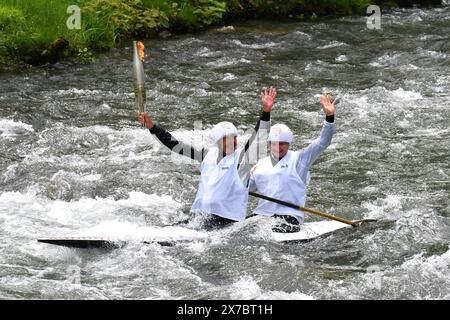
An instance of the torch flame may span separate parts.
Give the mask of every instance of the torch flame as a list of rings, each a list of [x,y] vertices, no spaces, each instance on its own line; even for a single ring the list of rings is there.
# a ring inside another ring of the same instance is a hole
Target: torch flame
[[[143,62],[144,60],[145,54],[144,49],[145,51],[145,47],[143,43],[139,41],[136,44],[138,51],[139,56],[141,61]]]

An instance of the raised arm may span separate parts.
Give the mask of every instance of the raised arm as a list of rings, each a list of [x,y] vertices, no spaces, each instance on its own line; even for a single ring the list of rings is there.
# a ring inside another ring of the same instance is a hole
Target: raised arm
[[[190,158],[197,161],[202,162],[207,152],[206,148],[199,151],[195,149],[191,146],[180,142],[176,139],[166,130],[159,125],[155,124],[147,112],[142,113],[138,113],[138,121],[142,124],[149,129],[150,133],[156,136],[159,141],[173,152]]]
[[[245,184],[247,182],[250,170],[254,163],[261,158],[267,156],[267,136],[270,129],[270,113],[273,107],[277,93],[276,89],[272,87],[268,89],[266,88],[261,93],[262,113],[250,137],[240,155],[238,167],[238,172],[241,179]]]
[[[308,171],[309,169],[319,156],[331,143],[332,137],[335,130],[334,120],[335,110],[335,106],[336,98],[333,102],[328,95],[326,97],[322,96],[320,99],[320,103],[322,107],[322,109],[326,116],[319,138],[313,141],[309,146],[304,149],[299,151],[300,153],[297,164],[297,172],[303,172]]]

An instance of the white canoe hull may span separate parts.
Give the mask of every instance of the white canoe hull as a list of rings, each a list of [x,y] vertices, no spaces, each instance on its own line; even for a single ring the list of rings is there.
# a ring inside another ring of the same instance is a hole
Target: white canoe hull
[[[162,245],[173,245],[177,243],[193,241],[203,241],[207,239],[207,234],[184,228],[179,228],[181,234],[174,234],[172,231],[172,236],[166,237],[163,233],[146,238],[142,238],[138,237],[134,239],[116,239],[105,237],[55,237],[38,239],[39,242],[69,247],[80,248],[116,248],[121,247],[130,240],[139,241],[146,243],[158,243]],[[271,232],[272,240],[279,242],[306,242],[341,229],[352,227],[346,224],[335,221],[320,221],[316,222],[303,223],[300,232],[288,233],[283,233]],[[163,231],[171,228],[174,229],[172,226],[160,229]]]

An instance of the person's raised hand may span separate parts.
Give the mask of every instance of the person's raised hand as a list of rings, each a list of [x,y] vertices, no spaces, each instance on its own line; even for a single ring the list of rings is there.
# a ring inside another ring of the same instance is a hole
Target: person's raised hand
[[[328,116],[334,115],[335,113],[335,104],[336,100],[335,98],[332,102],[330,97],[328,94],[325,96],[321,96],[320,99],[320,103],[322,107],[323,112]]]
[[[261,91],[261,100],[263,107],[263,111],[266,112],[271,112],[272,109],[275,102],[275,100],[277,93],[276,89],[271,86],[269,89],[265,88],[264,91]]]

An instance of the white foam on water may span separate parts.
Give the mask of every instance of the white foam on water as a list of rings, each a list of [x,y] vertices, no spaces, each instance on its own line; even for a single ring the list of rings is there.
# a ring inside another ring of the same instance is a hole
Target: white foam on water
[[[377,230],[361,239],[367,249],[367,255],[373,259],[379,261],[383,261],[386,256],[398,255],[401,252],[406,252],[415,251],[423,245],[427,245],[435,243],[437,239],[441,239],[446,232],[443,227],[439,217],[433,210],[425,206],[419,205],[425,201],[418,196],[413,196],[395,195],[387,195],[386,198],[373,201],[364,202],[361,206],[369,211],[364,217],[373,218],[382,221],[391,221],[392,225],[387,229],[382,228]],[[427,195],[421,195],[423,198]]]
[[[198,254],[200,254],[204,252],[207,248],[208,246],[207,242],[203,241],[193,241],[188,243],[184,246],[184,247],[191,252]]]
[[[370,201],[364,202],[360,205],[369,212],[364,218],[383,219],[397,219],[401,217],[403,209],[404,202],[408,197],[401,195],[389,194],[383,199],[378,199],[375,201]]]
[[[397,64],[403,60],[403,54],[399,53],[386,53],[381,56],[377,58],[373,61],[369,63],[369,66],[376,67],[378,67],[397,66]]]
[[[423,99],[423,97],[420,92],[404,90],[403,88],[400,88],[393,91],[391,91],[392,96],[402,101],[410,101],[414,100]]]
[[[236,29],[232,26],[226,26],[219,28],[215,29],[215,31],[220,32],[226,33],[230,32],[234,32],[235,30]]]
[[[334,40],[328,44],[321,46],[317,47],[317,49],[328,49],[343,46],[349,46],[345,43]]]
[[[349,61],[349,58],[345,55],[340,55],[334,59],[338,62],[345,62]]]
[[[412,64],[407,64],[409,65],[400,66],[399,69],[403,71],[410,71],[417,70],[420,68]]]
[[[239,60],[235,58],[223,57],[221,58],[220,58],[215,61],[213,61],[206,63],[206,66],[214,68],[230,67],[231,66],[237,65],[241,62]]]
[[[389,106],[391,106],[393,102],[400,104],[406,101],[408,102],[416,100],[422,100],[424,99],[421,93],[413,90],[406,90],[401,87],[397,89],[393,90],[389,90],[384,87],[377,86],[369,89],[366,89],[357,94],[344,94],[341,98],[345,100],[356,104],[365,108],[377,108],[381,111],[386,111],[386,106],[384,103],[389,103]]]
[[[92,95],[97,95],[103,92],[99,90],[80,89],[76,88],[72,88],[70,89],[62,90],[58,90],[54,92],[57,95],[67,95],[71,94],[78,95],[83,95],[87,96]]]
[[[428,13],[419,9],[398,9],[396,12],[383,14],[383,24],[387,25],[391,25],[391,24],[404,26],[418,24],[423,24],[423,19],[428,19],[429,15]],[[401,16],[396,13],[402,11]]]
[[[203,47],[199,49],[198,48],[197,52],[194,53],[194,55],[205,57],[211,56],[211,52],[209,48],[205,47]]]
[[[446,53],[437,51],[429,50],[421,49],[423,48],[418,48],[417,51],[418,55],[422,57],[430,57],[436,59],[445,59],[449,56]]]
[[[11,140],[12,139],[19,135],[28,134],[35,131],[31,125],[18,121],[16,121],[9,119],[0,118],[0,138]]]
[[[52,91],[52,95],[63,96],[80,96],[84,97],[93,96],[133,96],[134,94],[130,92],[129,93],[125,92],[116,92],[110,91],[94,90],[86,89],[70,88],[72,89],[57,90],[53,92]],[[104,103],[102,106],[105,105]]]
[[[391,299],[417,299],[421,300],[432,299],[444,299],[449,296],[450,290],[450,277],[448,276],[450,265],[450,251],[447,251],[440,255],[434,255],[426,257],[423,253],[419,253],[409,258],[401,265],[391,268],[382,268],[375,265],[374,272],[368,272],[362,276],[366,285],[359,289],[354,288],[355,293],[361,290],[368,290],[382,295]]]
[[[46,130],[39,134],[39,139],[36,143],[32,151],[26,155],[21,165],[32,165],[39,162],[45,162],[60,163],[65,166],[90,167],[93,161],[98,162],[106,160],[112,163],[120,164],[129,160],[143,160],[148,159],[155,155],[162,147],[160,143],[149,134],[147,130],[140,128],[132,129],[126,128],[118,130],[103,126],[94,126],[83,128],[57,126]],[[89,148],[89,152],[85,154],[86,148]],[[140,151],[136,155],[136,149]]]
[[[41,276],[30,276],[26,278],[15,278],[5,279],[6,281],[0,281],[2,289],[10,292],[14,295],[10,299],[26,299],[23,295],[28,291],[35,292],[39,292],[39,299],[56,299],[69,300],[88,299],[105,300],[111,297],[103,291],[103,292],[98,288],[86,285],[82,283],[78,284],[71,283],[69,278],[70,274],[66,269],[64,273],[59,275],[63,277],[62,279],[54,280],[48,279],[45,275]],[[51,275],[58,272],[50,272]]]
[[[398,142],[396,143],[392,143],[391,142],[390,147],[393,152],[404,153],[408,146],[403,143]]]
[[[237,78],[234,74],[230,73],[227,73],[223,76],[225,77],[221,80],[228,81],[235,80]]]
[[[427,278],[428,280],[433,279],[437,282],[443,282],[447,284],[446,286],[449,291],[450,289],[450,279],[449,275],[450,259],[450,249],[444,253],[440,255],[434,255],[427,257],[423,254],[418,254],[414,256],[410,259],[405,262],[400,268],[413,271],[415,275]]]
[[[181,47],[186,46],[190,47],[195,44],[199,44],[199,45],[204,43],[204,41],[196,37],[189,37],[178,41],[176,41],[175,46],[177,47]],[[169,51],[172,48],[168,48]]]
[[[288,293],[287,292],[279,291],[272,291],[264,292],[260,297],[259,295],[258,299],[265,300],[314,300],[313,296],[302,293],[300,291],[296,290],[296,291]]]
[[[329,67],[329,65],[328,63],[321,60],[316,60],[315,62],[311,62],[306,65],[305,70],[306,71],[314,72],[315,71],[322,71],[324,67]]]
[[[204,97],[208,96],[213,95],[213,93],[209,93],[209,92],[202,88],[196,88],[194,91],[194,92],[193,96],[198,97]]]
[[[119,240],[128,241],[183,241],[206,240],[209,235],[205,232],[199,231],[179,226],[156,227],[140,226],[129,222],[109,221],[107,222],[103,222],[98,225],[80,232],[76,235],[82,237],[102,237]]]
[[[257,43],[249,44],[245,44],[243,43],[239,40],[232,40],[231,42],[236,45],[243,48],[256,49],[261,49],[277,47],[281,44],[273,42],[269,42],[262,44],[255,44]]]
[[[169,196],[160,196],[131,191],[128,199],[121,199],[116,201],[113,197],[101,198],[83,198],[77,201],[68,202],[59,200],[52,200],[37,196],[35,191],[31,187],[27,193],[13,192],[7,192],[0,195],[0,217],[7,221],[4,227],[14,233],[18,230],[23,230],[22,235],[27,236],[68,236],[88,230],[94,225],[105,223],[130,223],[138,226],[146,224],[143,213],[159,216],[161,220],[166,221],[170,215],[178,211],[182,205],[174,200]],[[123,214],[128,211],[143,212],[139,216]],[[56,228],[52,231],[52,224]],[[121,232],[118,227],[116,231]]]
[[[67,180],[67,179],[79,182],[93,182],[100,181],[103,175],[99,174],[89,173],[81,173],[69,172],[64,170],[60,170],[54,174],[51,178],[50,181],[55,181],[60,179],[61,177],[61,181]]]
[[[297,31],[292,32],[292,34],[298,37],[303,37],[301,38],[305,37],[307,40],[311,40],[312,38],[312,36],[306,33],[299,30],[295,30]]]
[[[357,93],[344,94],[341,96],[342,102],[339,108],[346,108],[346,111],[355,113],[359,119],[366,119],[371,121],[375,118],[383,116],[392,119],[396,119],[396,125],[406,128],[410,125],[414,117],[414,111],[422,106],[424,99],[422,93],[414,90],[407,90],[401,87],[393,90],[389,90],[382,86],[376,86]],[[394,118],[392,112],[396,112],[396,117]]]
[[[423,129],[419,128],[415,130],[415,135],[419,136],[420,137],[441,137],[446,135],[449,134],[450,130],[449,128],[445,129],[431,128]]]
[[[37,238],[40,233],[52,229],[58,232],[69,232],[70,228],[49,219],[46,215],[51,209],[53,202],[47,199],[38,197],[34,191],[30,191],[26,193],[21,192],[5,192],[0,195],[0,217],[3,221],[3,236],[13,239],[18,242],[32,238]]]
[[[254,232],[250,233],[249,236],[251,239],[256,240],[256,241],[261,240],[269,242],[273,242],[274,241],[272,233],[272,226],[274,225],[274,221],[275,220],[270,217],[266,217],[261,215],[257,215],[248,219],[243,223],[247,224],[251,224],[255,226]]]
[[[366,194],[370,194],[379,192],[379,187],[371,186],[367,186],[362,189],[359,191]]]
[[[245,92],[244,92],[240,90],[233,90],[230,94],[234,96],[240,97],[245,96],[249,93]]]
[[[201,280],[187,267],[180,261],[167,255],[165,249],[154,241],[179,242],[183,246],[185,240],[193,249],[196,244],[199,253],[202,249],[200,243],[207,241],[208,233],[177,226],[162,227],[148,226],[144,215],[128,214],[128,210],[145,210],[150,214],[158,214],[165,216],[178,209],[180,205],[168,196],[159,197],[138,192],[130,192],[129,198],[115,201],[112,197],[91,199],[87,198],[72,202],[56,201],[39,196],[31,187],[27,193],[15,192],[5,192],[0,195],[1,242],[7,241],[10,246],[14,240],[15,248],[13,253],[10,249],[6,257],[3,253],[0,260],[11,261],[30,259],[48,260],[57,265],[59,269],[47,272],[58,276],[58,283],[44,274],[34,273],[26,278],[31,281],[24,284],[22,275],[13,275],[9,281],[12,291],[22,288],[30,288],[29,283],[44,291],[47,296],[52,298],[65,297],[73,291],[69,288],[63,287],[60,278],[68,277],[64,266],[79,266],[82,271],[82,289],[77,296],[82,297],[124,298],[128,295],[110,284],[111,276],[118,281],[124,281],[128,276],[144,284],[149,284],[151,288],[130,293],[134,297],[166,298],[170,295],[179,296],[174,289],[164,290],[166,280],[177,279],[195,287],[201,286]],[[102,256],[98,259],[91,260],[84,264],[80,255],[85,251],[43,244],[36,241],[40,237],[100,237],[115,240],[127,241],[127,246],[115,254]],[[148,281],[157,273],[160,284]],[[88,283],[84,283],[86,277],[97,284],[93,287]],[[154,287],[162,289],[161,295],[152,291]],[[47,281],[54,289],[46,287],[41,281]],[[142,241],[152,242],[143,246]],[[33,271],[25,267],[28,273]],[[2,282],[2,291],[6,289]],[[94,288],[98,294],[93,294]],[[161,274],[158,270],[165,270]]]
[[[313,300],[313,297],[302,293],[298,291],[296,291],[289,293],[281,291],[264,290],[260,288],[260,287],[253,277],[249,276],[243,276],[231,285],[230,292],[230,298],[237,300],[253,300],[251,299],[261,300]]]

